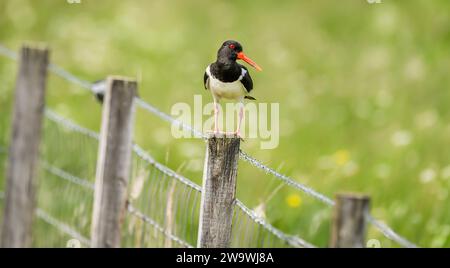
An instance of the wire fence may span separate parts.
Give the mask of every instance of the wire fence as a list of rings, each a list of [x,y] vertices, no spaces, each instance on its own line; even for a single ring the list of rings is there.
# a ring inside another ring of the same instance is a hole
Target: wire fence
[[[33,247],[64,247],[71,238],[79,240],[82,246],[89,246],[89,241],[92,211],[93,207],[94,180],[95,176],[98,141],[95,136],[87,131],[75,131],[71,129],[67,125],[61,124],[61,118],[52,111],[47,109],[45,113],[44,130],[41,146],[37,195],[38,220],[33,231],[34,237],[39,238],[33,240]]]
[[[37,215],[40,221],[35,230],[36,236],[45,237],[45,240],[36,241],[35,247],[63,247],[72,238],[79,240],[82,246],[89,246],[89,241],[93,199],[96,156],[99,134],[76,124],[47,109],[45,113],[45,127],[40,166],[42,173],[38,192],[47,193],[39,195]],[[127,247],[192,247],[196,246],[200,203],[201,187],[181,175],[155,160],[139,146],[133,144],[133,165],[128,196],[127,210],[122,231],[122,246]],[[313,247],[312,245],[295,236],[285,234],[258,216],[241,202],[237,200],[233,219],[232,246],[239,247]],[[70,161],[74,158],[81,160],[75,164]],[[58,232],[48,231],[49,228],[56,228]],[[64,159],[64,155],[71,156]]]
[[[125,245],[130,247],[143,246],[178,246],[189,247],[195,245],[197,226],[200,187],[187,179],[154,160],[138,146],[134,144],[133,151],[134,157],[133,174],[130,184],[130,202],[128,206],[128,214],[124,225]],[[233,237],[232,245],[244,247],[277,246],[312,247],[312,245],[295,236],[289,236],[270,225],[237,200],[232,233]],[[49,154],[49,159],[54,159],[58,165],[56,169],[49,166],[43,170],[49,175],[58,176],[48,170],[55,171],[65,166],[70,170],[60,169],[72,178],[89,178],[80,180],[93,184],[92,180],[95,176],[95,160],[97,146],[91,146],[93,155],[84,158],[85,149],[79,157],[71,157],[70,160],[81,158],[78,164],[64,165],[63,161],[57,157],[68,152],[61,143],[59,148],[54,149],[48,148],[45,152]],[[334,201],[328,197],[286,175],[280,173],[245,152],[240,149],[240,158],[260,170],[280,180],[286,185],[309,195],[328,206],[334,206]],[[136,98],[136,103],[138,107],[172,124],[180,126],[184,129],[190,131],[195,137],[206,138],[203,133],[180,121],[140,98]],[[366,219],[386,237],[404,247],[417,247],[416,245],[399,235],[388,226],[368,214]],[[73,132],[98,142],[98,133],[87,130],[60,117],[48,110],[45,116],[54,123],[59,123],[59,127],[69,127]],[[49,71],[68,81],[92,92],[94,84],[78,77],[53,64],[49,64]],[[79,210],[87,216],[93,207],[79,205],[66,213],[72,217]],[[88,219],[87,222],[73,222],[82,236],[89,237],[86,226],[90,226]],[[17,60],[17,54],[0,44],[0,54],[13,60]],[[86,148],[75,143],[72,149]],[[91,192],[88,203],[92,204],[92,188]],[[49,183],[49,187],[58,188],[56,184]],[[66,137],[65,142],[75,137]],[[160,200],[156,204],[149,200]],[[60,132],[54,135],[62,135]],[[46,200],[38,200],[45,203]]]

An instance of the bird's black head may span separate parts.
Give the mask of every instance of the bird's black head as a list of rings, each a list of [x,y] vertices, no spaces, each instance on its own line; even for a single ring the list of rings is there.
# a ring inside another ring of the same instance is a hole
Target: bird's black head
[[[218,55],[217,56],[219,60],[227,60],[236,61],[238,57],[238,53],[243,51],[241,44],[239,42],[232,40],[226,40],[219,49],[218,51]]]
[[[235,61],[240,59],[243,60],[255,68],[259,71],[263,70],[254,62],[254,61],[249,58],[243,53],[243,49],[241,44],[239,42],[232,40],[226,40],[218,50],[217,59],[220,62],[227,62],[231,61],[235,62]]]

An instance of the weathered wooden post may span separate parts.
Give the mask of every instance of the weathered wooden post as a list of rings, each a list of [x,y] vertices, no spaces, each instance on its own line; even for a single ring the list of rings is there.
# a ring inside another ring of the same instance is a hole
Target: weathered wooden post
[[[239,154],[240,138],[236,136],[229,137],[217,136],[208,137],[202,187],[200,219],[198,239],[198,247],[205,248],[222,248],[229,247],[230,243],[234,202],[235,202],[236,182]]]
[[[2,247],[31,247],[32,224],[36,200],[35,201],[39,150],[44,108],[47,71],[49,60],[49,50],[44,46],[23,45],[21,51],[18,76],[16,86],[12,126],[12,133],[10,145],[6,179],[6,196],[2,229],[1,243]]]
[[[332,234],[330,246],[337,248],[360,248],[365,247],[365,238],[367,227],[366,220],[366,216],[369,212],[370,208],[370,199],[367,195],[353,194],[336,194],[336,202],[333,213]]]
[[[133,80],[117,77],[109,77],[107,83],[106,95],[103,104],[102,122],[97,164],[94,201],[93,217],[91,229],[91,247],[120,247],[120,240],[122,218],[126,210],[127,187],[131,170],[131,162],[134,104],[134,99],[137,89],[137,83]]]

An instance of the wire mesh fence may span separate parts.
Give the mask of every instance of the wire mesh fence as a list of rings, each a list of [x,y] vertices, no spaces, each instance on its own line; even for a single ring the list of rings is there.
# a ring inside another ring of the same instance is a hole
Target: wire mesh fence
[[[305,241],[297,236],[287,235],[266,222],[263,217],[247,207],[240,201],[236,200],[234,211],[232,230],[232,239],[231,243],[232,247],[245,248],[284,248],[288,247],[305,248],[313,248],[315,246]]]
[[[98,134],[70,122],[47,110],[41,158],[39,192],[45,191],[47,195],[39,195],[37,215],[39,219],[35,233],[42,233],[46,237],[45,241],[35,241],[35,246],[66,246],[68,239],[75,238],[80,241],[81,245],[88,246],[93,199],[93,189],[98,143]],[[123,245],[127,247],[190,247],[196,245],[199,208],[200,202],[200,187],[182,176],[154,160],[138,146],[133,147],[133,169],[130,181],[128,211],[123,220]],[[310,244],[295,236],[286,235],[272,226],[237,200],[233,219],[232,246],[239,247],[313,247]],[[287,185],[304,192],[331,207],[335,202],[326,196],[263,164],[256,159],[240,150],[241,159],[280,180]],[[197,137],[206,137],[201,133],[137,97],[136,102],[138,106],[168,122],[179,125],[192,132]],[[388,238],[406,247],[417,246],[397,234],[390,228],[368,215],[368,220]],[[55,74],[85,89],[92,90],[92,83],[77,77],[51,63],[48,69]],[[17,55],[0,44],[0,54],[17,61]],[[0,159],[4,165],[6,157],[6,149],[3,154],[0,147]],[[2,191],[0,187],[0,206],[2,203]],[[56,227],[59,233],[54,232]]]
[[[90,231],[93,201],[95,169],[98,141],[94,135],[88,135],[82,132],[74,131],[66,125],[61,124],[56,114],[47,109],[44,127],[40,158],[37,201],[38,213],[38,219],[35,225],[34,234],[40,239],[33,239],[35,247],[64,247],[71,237],[81,241],[83,246],[87,246]],[[64,224],[68,228],[61,228]]]
[[[37,211],[37,219],[34,228],[34,236],[40,238],[34,240],[33,247],[66,247],[75,239],[82,247],[89,247],[89,242],[94,190],[95,167],[98,143],[98,134],[79,126],[47,109],[46,114],[44,134],[41,148]],[[198,233],[201,187],[155,160],[138,145],[134,145],[132,171],[129,187],[128,199],[122,232],[122,247],[195,247]],[[287,235],[270,225],[239,201],[237,201],[233,220],[232,247],[311,247],[311,245],[296,237]],[[71,159],[78,159],[73,163]]]
[[[196,244],[198,220],[198,214],[200,203],[200,192],[199,187],[193,184],[185,183],[187,179],[180,180],[179,175],[155,161],[135,144],[133,154],[133,170],[129,186],[128,211],[123,229],[123,245],[126,247],[192,247]]]

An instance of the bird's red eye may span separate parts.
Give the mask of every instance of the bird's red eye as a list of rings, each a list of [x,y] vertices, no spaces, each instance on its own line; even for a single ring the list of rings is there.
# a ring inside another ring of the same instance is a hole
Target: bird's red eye
[[[235,45],[234,44],[230,44],[229,47],[230,49],[234,49],[235,47]]]

